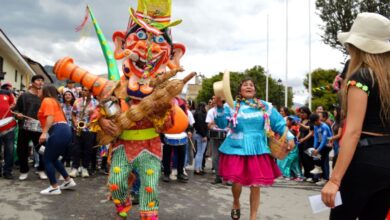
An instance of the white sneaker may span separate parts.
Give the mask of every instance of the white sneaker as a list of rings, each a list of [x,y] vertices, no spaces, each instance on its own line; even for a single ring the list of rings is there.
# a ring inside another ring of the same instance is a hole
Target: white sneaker
[[[321,186],[325,185],[327,182],[327,181],[323,179],[315,183],[316,185]]]
[[[48,178],[44,171],[39,171],[38,173],[39,177],[41,180],[45,180],[48,179]]]
[[[304,181],[309,182],[313,182],[313,179],[312,178],[308,178]]]
[[[188,175],[185,168],[183,168],[183,175],[187,176],[188,178]]]
[[[177,169],[172,169],[172,171],[169,177],[170,177],[171,180],[177,180]]]
[[[74,178],[78,176],[78,170],[76,168],[72,168],[70,172],[69,171],[69,176]]]
[[[86,168],[82,168],[81,175],[83,178],[89,177],[89,174],[87,169]]]
[[[63,181],[64,181],[64,177],[61,175],[59,175],[58,180]]]
[[[19,177],[19,181],[20,179],[22,181],[27,179],[28,177],[28,173],[21,173]]]
[[[73,179],[71,178],[70,177],[69,181],[65,181],[60,185],[60,189],[62,190],[71,188],[77,185]]]
[[[40,190],[40,194],[45,195],[57,195],[61,194],[61,191],[59,187],[55,188],[54,188],[51,186],[49,186],[49,187],[41,191]]]
[[[322,174],[323,172],[321,167],[319,166],[315,166],[315,168],[309,172],[312,174]]]

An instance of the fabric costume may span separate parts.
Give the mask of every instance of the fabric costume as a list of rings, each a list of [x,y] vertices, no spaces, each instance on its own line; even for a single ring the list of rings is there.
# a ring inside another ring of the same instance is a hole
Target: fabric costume
[[[270,150],[267,144],[267,136],[265,128],[265,123],[264,114],[261,109],[254,108],[241,101],[237,116],[237,125],[232,127],[232,132],[228,134],[225,140],[219,149],[221,153],[219,165],[220,175],[225,181],[229,181],[240,184],[244,186],[260,186],[272,185],[275,178],[281,175],[278,167],[270,155]],[[286,123],[282,116],[273,108],[271,103],[261,101],[269,117],[271,130],[281,135],[285,132]],[[287,140],[292,140],[294,137],[288,131]],[[232,117],[234,110],[230,109]],[[255,103],[252,99],[248,102]]]
[[[171,0],[139,0],[137,10],[130,9],[129,24],[126,31],[118,31],[113,34],[113,39],[115,46],[115,52],[111,51],[97,22],[94,18],[91,9],[87,7],[85,19],[78,29],[82,29],[90,14],[106,59],[108,70],[108,77],[111,81],[95,76],[75,65],[72,59],[68,57],[58,61],[53,69],[59,79],[68,78],[92,90],[93,94],[98,96],[101,106],[93,113],[90,128],[98,133],[97,137],[101,144],[106,144],[106,140],[112,141],[109,152],[110,170],[108,181],[108,187],[111,193],[111,198],[115,205],[119,216],[126,217],[131,205],[129,198],[129,187],[135,178],[130,174],[133,169],[137,170],[141,182],[139,207],[141,219],[157,220],[159,203],[158,196],[158,182],[160,175],[161,153],[161,142],[157,131],[167,133],[179,133],[185,131],[188,122],[183,111],[172,103],[172,99],[181,92],[184,85],[194,74],[190,74],[182,80],[167,80],[181,70],[179,61],[185,50],[184,45],[172,43],[170,27],[177,25],[182,21],[170,22],[171,8]],[[120,134],[115,135],[116,139],[112,140],[113,137],[102,132],[97,120],[102,117],[112,120],[120,129]],[[120,104],[120,112],[111,115],[106,113],[104,104],[109,102]],[[120,78],[114,60],[124,59],[122,68],[124,75]],[[166,72],[167,67],[172,71]]]

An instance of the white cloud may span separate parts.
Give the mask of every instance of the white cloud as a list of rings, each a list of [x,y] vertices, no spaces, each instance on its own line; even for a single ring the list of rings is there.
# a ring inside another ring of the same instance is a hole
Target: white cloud
[[[182,64],[187,71],[196,71],[208,76],[214,75],[226,69],[237,71],[242,71],[256,65],[260,65],[266,68],[267,58],[267,13],[269,17],[269,69],[272,77],[285,82],[286,62],[286,9],[284,0],[274,1],[243,0],[238,1],[180,0],[173,0],[173,12],[172,19],[183,19],[183,23],[172,29],[174,41],[182,43],[187,46],[187,51],[182,60]],[[11,0],[4,0],[0,14],[6,14],[6,10],[13,11],[13,17],[0,16],[0,22],[4,25],[3,29],[22,52],[45,65],[53,65],[56,60],[65,56],[72,56],[78,65],[95,73],[106,73],[106,65],[98,42],[93,30],[88,38],[80,41],[80,33],[75,33],[73,28],[81,23],[85,10],[86,1],[40,0],[34,5],[29,8],[20,3],[16,3]],[[289,0],[288,85],[299,91],[303,90],[303,78],[309,70],[308,27],[308,8],[309,0]],[[127,25],[129,0],[121,0],[111,2],[99,0],[91,2],[95,15],[109,41],[113,32],[119,29],[124,30]],[[344,59],[341,53],[322,43],[319,34],[320,18],[316,15],[314,1],[311,0],[312,18],[312,69],[320,68],[332,68],[341,69],[341,63]],[[307,94],[299,92],[294,99],[300,102],[306,98]],[[28,11],[28,17],[15,15]],[[136,1],[130,1],[131,6],[135,7]],[[29,19],[29,25],[25,24],[25,19]]]

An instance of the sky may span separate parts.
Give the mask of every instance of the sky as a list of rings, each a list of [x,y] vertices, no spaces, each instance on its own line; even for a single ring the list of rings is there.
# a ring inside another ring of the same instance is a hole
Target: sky
[[[293,87],[294,93],[294,102],[304,103],[308,95],[303,86],[304,75],[309,72],[309,3],[311,8],[311,69],[321,68],[341,70],[345,58],[342,53],[324,44],[321,39],[322,30],[319,28],[322,22],[317,13],[314,0],[288,0],[288,27],[286,28],[286,0],[242,0],[238,1],[228,0],[172,0],[172,16],[171,20],[182,19],[182,24],[172,28],[173,41],[184,44],[186,48],[186,53],[181,60],[181,64],[186,71],[183,76],[190,72],[195,71],[209,77],[225,70],[236,71],[243,71],[257,65],[263,66],[266,70],[268,56],[268,69],[271,77],[282,80],[282,83]],[[129,15],[128,7],[137,8],[137,0],[33,0],[1,0],[0,15],[0,27],[22,53],[44,65],[53,65],[59,59],[65,56],[73,57],[77,65],[96,74],[102,74],[108,72],[100,46],[93,28],[90,24],[82,32],[75,32],[75,28],[81,23],[84,17],[86,4],[90,5],[107,39],[111,42],[112,34],[116,31],[122,31],[126,29]],[[267,57],[267,17],[269,21],[268,42],[269,51]],[[287,29],[288,37],[286,41],[286,33]],[[286,42],[288,46],[286,55]],[[286,81],[286,71],[288,76]]]

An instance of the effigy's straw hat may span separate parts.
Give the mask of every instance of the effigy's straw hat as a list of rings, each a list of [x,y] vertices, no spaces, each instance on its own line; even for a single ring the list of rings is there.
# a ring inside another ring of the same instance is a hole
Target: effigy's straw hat
[[[383,16],[379,14],[375,13],[368,13],[367,12],[358,14],[349,32],[339,33],[338,36],[338,40],[343,44],[349,43],[353,45],[363,51],[372,54],[378,54],[388,52],[390,51],[390,20]]]
[[[230,85],[230,73],[229,71],[225,71],[223,75],[223,79],[220,81],[214,82],[213,87],[214,92],[215,96],[220,97],[225,100],[228,105],[232,108],[234,107],[234,103],[231,92]]]
[[[161,30],[178,25],[183,21],[181,20],[177,20],[173,22],[170,21],[171,15],[171,7],[172,3],[171,0],[138,0],[138,4],[136,12],[133,8],[130,8],[130,15],[132,20],[129,26],[130,28],[136,24],[142,27],[148,31],[157,34],[161,34]]]

